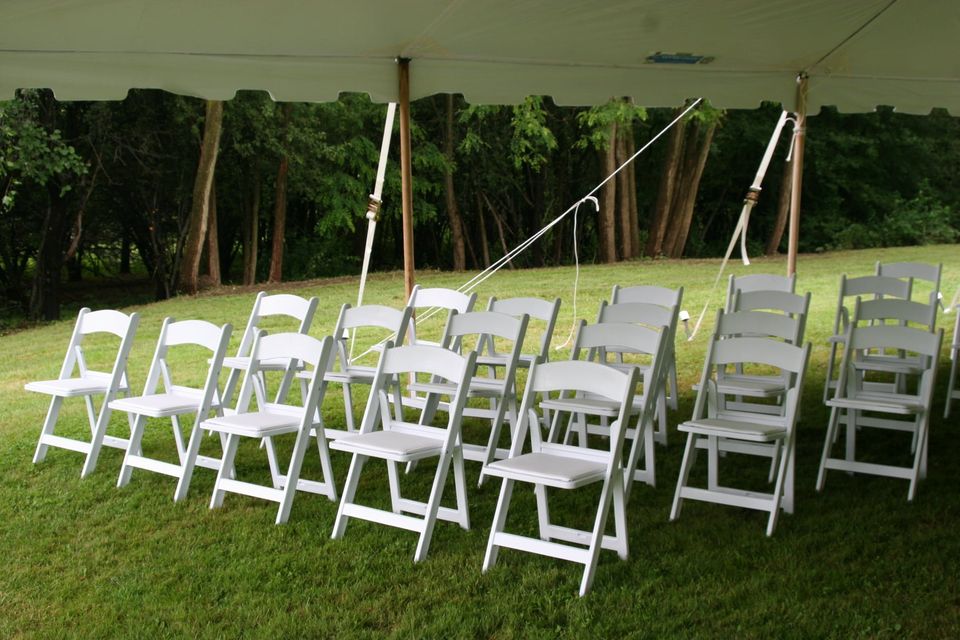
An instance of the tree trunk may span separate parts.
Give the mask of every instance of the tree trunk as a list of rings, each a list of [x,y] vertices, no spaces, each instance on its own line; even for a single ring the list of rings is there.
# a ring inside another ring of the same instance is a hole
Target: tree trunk
[[[217,211],[216,184],[214,179],[209,198],[209,205],[207,243],[208,265],[208,274],[211,285],[218,286],[222,284],[220,264],[220,255],[218,221]]]
[[[633,232],[631,224],[630,197],[630,191],[628,171],[632,170],[632,164],[618,174],[616,180],[617,197],[618,201],[617,211],[620,236],[620,260],[629,260],[633,254]],[[631,134],[629,128],[620,126],[616,142],[616,155],[615,164],[619,166],[627,159],[626,150],[626,137]]]
[[[769,238],[766,247],[766,255],[772,256],[777,254],[787,223],[790,205],[790,200],[792,184],[792,158],[790,162],[784,162],[781,179],[776,218]]]
[[[130,274],[131,270],[130,266],[131,252],[131,245],[130,232],[128,227],[124,227],[122,234],[119,273],[123,275]]]
[[[259,172],[255,169],[253,173],[249,206],[245,210],[245,218],[243,228],[243,285],[248,286],[255,284],[256,280],[257,259],[259,236],[260,183]]]
[[[637,201],[637,189],[635,164],[631,163],[625,170],[628,178],[627,185],[627,192],[629,197],[628,212],[630,222],[631,252],[630,258],[639,258],[641,255],[641,248],[639,228],[639,219]],[[635,143],[632,126],[629,131],[629,135],[625,139],[625,160],[633,156],[636,151]]]
[[[453,255],[453,270],[462,272],[466,267],[464,236],[462,217],[457,204],[454,186],[453,168],[455,159],[454,152],[454,137],[455,133],[454,124],[454,97],[451,93],[446,98],[446,121],[444,141],[444,152],[447,162],[444,172],[446,206],[451,232]]]
[[[616,204],[616,180],[610,180],[601,188],[601,201],[598,230],[599,238],[600,260],[605,263],[611,263],[616,261],[616,245],[615,241],[616,229],[616,220],[615,216]],[[616,147],[617,125],[614,121],[610,126],[609,137],[609,143],[603,155],[603,178],[609,176],[616,168]]]
[[[664,253],[663,247],[664,239],[673,204],[677,181],[679,174],[685,136],[686,120],[681,120],[670,131],[668,146],[661,173],[657,199],[650,222],[649,232],[645,251],[647,256],[656,257]],[[683,112],[683,106],[673,113],[674,119]]]
[[[682,192],[674,196],[676,206],[672,215],[673,219],[664,247],[669,257],[678,258],[682,257],[690,229],[700,182],[716,127],[716,122],[709,124],[706,133],[700,138],[699,133],[701,128],[699,124],[689,131],[690,135],[686,145],[687,150],[681,184]]]
[[[37,256],[35,277],[31,293],[29,309],[32,317],[50,321],[59,319],[59,299],[63,260],[63,250],[62,246],[66,223],[66,209],[64,201],[60,196],[60,187],[52,183],[48,183],[49,204],[43,225],[40,245]]]
[[[191,211],[189,216],[187,237],[183,249],[179,280],[180,289],[189,294],[196,293],[199,287],[199,267],[209,220],[209,202],[218,152],[219,142],[222,127],[223,101],[207,100],[206,105],[206,112],[200,157],[194,184]]]
[[[477,209],[479,220],[479,229],[484,269],[490,267],[491,263],[486,225],[483,210],[483,205],[481,201],[481,197],[478,192],[477,197]]]
[[[282,269],[285,235],[287,204],[287,176],[289,168],[289,163],[285,141],[284,151],[280,159],[276,183],[274,217],[271,258],[268,281],[273,283],[282,281]],[[282,110],[284,137],[288,128],[292,110],[292,103],[285,103]]]

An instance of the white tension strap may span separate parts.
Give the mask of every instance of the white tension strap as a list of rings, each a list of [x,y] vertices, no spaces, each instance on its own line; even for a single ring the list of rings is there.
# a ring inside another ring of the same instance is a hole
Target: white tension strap
[[[789,160],[793,151],[793,143],[798,132],[795,119],[790,117],[788,111],[782,111],[753,181],[744,199],[740,216],[732,235],[719,269],[702,310],[692,331],[688,336],[688,341],[694,339],[701,325],[739,237],[741,250],[741,258],[744,265],[750,265],[746,243],[749,220],[753,207],[757,204],[761,190],[761,185],[784,127],[789,120],[795,124],[787,159]]]

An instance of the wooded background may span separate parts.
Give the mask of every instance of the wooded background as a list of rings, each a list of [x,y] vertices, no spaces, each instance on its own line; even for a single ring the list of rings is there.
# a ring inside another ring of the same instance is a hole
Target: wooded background
[[[359,273],[365,235],[367,194],[372,190],[386,108],[361,95],[344,95],[336,104],[276,103],[260,92],[243,92],[230,102],[206,101],[149,90],[133,90],[123,102],[57,102],[49,91],[24,91],[0,108],[0,314],[58,319],[64,283],[129,274],[151,279],[157,300],[226,282],[247,284]],[[417,268],[483,269],[569,207],[684,109],[644,109],[620,98],[596,108],[557,107],[549,98],[532,97],[517,106],[469,106],[459,96],[437,95],[412,104],[415,252]],[[841,114],[828,109],[808,119],[800,246],[802,252],[957,241],[960,236],[960,121],[943,111],[912,117],[883,108],[869,114]],[[600,192],[600,212],[581,208],[576,236],[581,261],[609,262],[652,257],[708,257],[722,254],[781,108],[768,104],[751,111],[720,111],[703,103]],[[788,134],[784,134],[752,218],[748,243],[752,253],[775,253],[782,247],[789,199]],[[400,179],[393,145],[371,268],[381,270],[401,267]],[[572,263],[573,220],[569,217],[509,265],[514,268]]]

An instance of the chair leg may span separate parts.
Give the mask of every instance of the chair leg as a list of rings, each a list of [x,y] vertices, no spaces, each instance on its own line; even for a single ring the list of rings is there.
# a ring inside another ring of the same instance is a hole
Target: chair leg
[[[847,410],[847,427],[845,435],[845,460],[852,462],[855,460],[856,436],[857,425],[859,416],[859,411]],[[855,472],[849,471],[847,473],[852,476]]]
[[[670,368],[670,385],[669,406],[671,410],[676,411],[678,408],[678,397],[679,391],[677,369],[675,358],[675,354],[671,353]]]
[[[203,435],[203,430],[199,426],[200,418],[198,415],[197,422],[191,432],[190,438],[185,451],[181,459],[181,474],[175,492],[174,501],[178,502],[186,498],[195,468],[201,442]],[[175,430],[179,433],[179,428]]]
[[[81,473],[81,479],[89,476],[95,470],[99,455],[109,422],[111,411],[108,405],[113,397],[105,397],[96,424],[89,451]]]
[[[344,514],[345,505],[352,504],[355,497],[361,471],[368,457],[358,454],[353,454],[347,477],[335,520],[331,536],[332,539],[341,539],[344,535],[349,517]]]
[[[141,415],[137,415],[134,422],[127,448],[121,468],[116,487],[121,488],[127,485],[130,481],[133,468],[128,464],[128,460],[131,455],[141,455],[142,451],[141,444],[147,418]]]
[[[262,439],[266,449],[273,488],[278,489],[282,489],[282,482],[280,478],[279,463],[273,438],[268,436]]]
[[[787,445],[782,448],[782,454],[776,481],[773,493],[771,509],[766,532],[767,537],[772,536],[776,526],[780,510],[781,501],[784,489],[784,484],[790,463],[788,459],[789,454]]]
[[[925,455],[927,435],[927,426],[925,422],[925,416],[918,416],[918,426],[917,431],[919,440],[914,453],[914,459],[908,492],[908,501],[912,501],[915,497],[919,479],[925,475]]]
[[[534,489],[537,504],[538,524],[539,538],[545,541],[550,541],[549,531],[550,525],[550,517],[548,495],[546,486],[539,484],[535,484]]]
[[[667,415],[667,403],[665,390],[661,389],[657,401],[657,429],[655,434],[657,442],[663,446],[667,446],[667,428],[668,424]]]
[[[612,484],[617,482],[616,476],[622,475],[618,470],[614,470],[614,478],[608,478],[602,489],[597,513],[588,552],[589,556],[584,571],[579,591],[581,598],[588,592],[592,584],[601,547],[612,497]]]
[[[233,468],[239,442],[239,436],[229,433],[220,466],[217,476],[210,504],[210,509],[221,508],[226,492],[220,488],[222,482],[227,476],[227,471]]]
[[[466,484],[466,480],[464,462],[462,448],[458,447],[454,450],[452,462],[454,473],[456,501],[458,514],[460,518],[459,525],[465,530],[469,530],[470,526]]]
[[[323,481],[329,488],[328,496],[330,500],[335,502],[338,498],[335,478],[333,472],[331,459],[328,445],[323,434],[323,427],[321,425],[317,427],[317,433],[316,437],[321,466],[321,471],[323,475]]]
[[[36,464],[44,460],[49,447],[43,442],[44,436],[53,435],[55,426],[63,400],[63,398],[55,395],[51,400],[38,442],[33,459],[33,463]]]
[[[679,517],[682,505],[682,500],[681,496],[682,488],[686,486],[693,461],[696,454],[695,449],[694,434],[688,434],[687,442],[685,448],[683,456],[675,494],[669,517],[670,521],[675,521]]]
[[[294,497],[296,493],[303,461],[310,438],[310,429],[309,427],[298,432],[295,442],[288,470],[281,500],[275,524],[279,525],[288,521]]]
[[[447,474],[453,457],[451,453],[446,451],[441,454],[433,485],[427,503],[422,532],[414,556],[414,562],[418,563],[424,560],[427,554],[435,525]]]
[[[838,346],[838,343],[832,341],[830,348],[830,352],[827,361],[827,369],[824,384],[823,402],[826,403],[830,398],[830,391],[832,387],[834,369]]]
[[[621,560],[628,560],[629,546],[627,534],[626,505],[626,500],[625,483],[628,487],[631,483],[629,479],[625,480],[626,476],[622,473],[615,472],[613,475],[613,501],[615,532],[615,536],[617,544],[617,550],[618,555]]]
[[[391,498],[391,511],[398,514],[402,512],[400,504],[402,498],[399,479],[398,463],[391,460],[386,460],[386,464],[388,473],[388,479]]]
[[[816,491],[821,492],[825,483],[826,465],[830,452],[831,447],[835,440],[835,436],[838,429],[840,408],[832,407],[830,417],[824,443],[816,484]]]
[[[513,489],[514,480],[504,478],[502,484],[497,504],[482,566],[482,571],[485,573],[496,564],[499,547],[493,543],[497,533],[504,531],[508,511]]]
[[[351,389],[349,383],[344,383],[341,385],[344,398],[345,416],[347,428],[347,432],[353,432],[356,430],[353,410]]]
[[[945,402],[944,418],[950,418],[951,405],[953,400],[956,387],[956,378],[958,365],[958,361],[960,361],[960,353],[954,351],[952,358]],[[960,336],[955,336],[955,340],[960,340]],[[960,314],[960,309],[957,309],[957,313]]]
[[[715,490],[719,485],[719,440],[717,436],[707,436],[707,442],[708,476],[708,490]]]

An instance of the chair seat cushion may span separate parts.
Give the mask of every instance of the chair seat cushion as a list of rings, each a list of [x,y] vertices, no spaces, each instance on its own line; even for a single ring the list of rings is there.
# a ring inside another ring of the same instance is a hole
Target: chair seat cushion
[[[605,417],[616,417],[619,415],[620,405],[616,402],[604,398],[582,397],[580,398],[553,398],[545,400],[540,403],[541,408],[555,411],[568,412],[585,413],[591,415]]]
[[[678,425],[678,431],[704,435],[763,442],[781,439],[786,435],[785,426],[719,418],[710,418],[688,421]]]
[[[232,357],[225,357],[223,361],[223,368],[228,369],[235,369],[246,370],[249,368],[251,357],[230,356]],[[268,370],[284,370],[289,366],[290,360],[286,358],[277,358],[275,359],[268,359],[260,361],[260,368]]]
[[[602,480],[607,467],[605,463],[566,456],[540,452],[535,452],[494,462],[484,467],[484,472],[489,475],[538,484],[543,484],[560,488],[574,488]]]
[[[747,375],[729,374],[721,377],[717,383],[717,389],[720,393],[740,395],[752,397],[778,397],[787,392],[783,377],[779,375],[764,376],[756,375]]]
[[[257,411],[214,418],[203,422],[202,427],[208,430],[249,437],[264,437],[297,431],[300,424],[300,419],[293,415],[261,411]]]
[[[367,433],[348,435],[332,442],[330,446],[332,449],[393,460],[404,461],[438,455],[442,449],[443,443],[439,439],[398,431],[376,431]]]
[[[105,393],[109,385],[109,379],[82,377],[77,378],[37,381],[28,383],[24,386],[25,390],[50,395],[64,397],[72,397],[92,395]]]
[[[341,371],[329,371],[324,375],[324,379],[329,382],[355,384],[371,384],[374,378],[377,368],[357,365],[352,365]]]
[[[201,399],[200,395],[191,395],[179,393],[164,393],[124,398],[113,400],[110,404],[111,409],[136,414],[152,417],[165,417],[189,413],[195,413],[198,409]]]
[[[905,415],[921,413],[925,410],[923,403],[915,396],[892,393],[863,391],[852,397],[835,398],[828,400],[826,404],[831,407],[851,410],[872,411]]]

